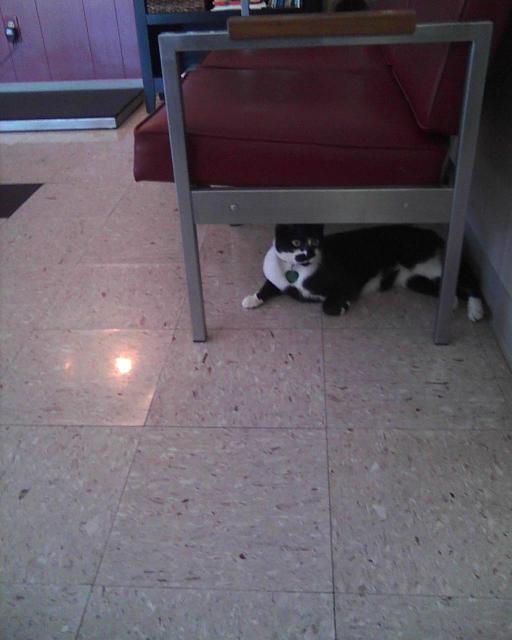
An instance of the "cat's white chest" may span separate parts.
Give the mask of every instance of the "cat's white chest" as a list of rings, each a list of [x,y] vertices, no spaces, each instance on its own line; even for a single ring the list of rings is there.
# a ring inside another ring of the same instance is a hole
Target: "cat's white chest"
[[[325,297],[313,294],[303,286],[304,281],[314,273],[317,267],[317,264],[310,264],[306,266],[293,264],[293,266],[278,258],[273,247],[271,247],[266,254],[263,265],[264,276],[281,291],[285,291],[289,287],[295,288],[304,299],[323,301]],[[286,278],[286,272],[292,270],[298,274],[297,280],[292,283]]]

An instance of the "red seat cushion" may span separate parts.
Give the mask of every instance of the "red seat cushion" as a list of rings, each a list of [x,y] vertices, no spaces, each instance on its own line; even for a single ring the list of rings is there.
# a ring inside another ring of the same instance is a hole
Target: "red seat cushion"
[[[188,74],[183,87],[191,181],[197,185],[218,184],[237,186],[314,186],[429,185],[438,184],[448,141],[443,137],[422,132],[418,127],[408,105],[389,70],[348,73],[321,70],[229,69],[206,67]],[[165,111],[161,109],[140,124],[135,131],[135,175],[137,180],[170,180],[172,176]]]
[[[381,48],[377,46],[358,46],[354,47],[318,47],[299,49],[222,50],[209,53],[200,66],[207,67],[242,69],[252,69],[265,68],[269,69],[312,70],[336,70],[340,72],[357,73],[385,69],[387,64]]]

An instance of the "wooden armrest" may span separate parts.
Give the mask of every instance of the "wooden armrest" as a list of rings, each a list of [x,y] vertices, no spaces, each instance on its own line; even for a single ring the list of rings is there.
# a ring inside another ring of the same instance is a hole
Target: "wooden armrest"
[[[388,10],[384,11],[372,11],[329,13],[314,13],[294,15],[269,15],[245,17],[231,17],[227,23],[229,36],[235,40],[273,38],[337,36],[363,36],[409,34],[414,33],[416,26],[416,12],[409,10]]]

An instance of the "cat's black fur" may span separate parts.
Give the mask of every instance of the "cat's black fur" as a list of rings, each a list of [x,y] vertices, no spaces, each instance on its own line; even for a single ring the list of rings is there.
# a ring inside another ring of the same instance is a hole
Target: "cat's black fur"
[[[258,306],[272,297],[284,293],[302,301],[322,301],[324,313],[337,315],[348,310],[351,304],[367,289],[384,291],[397,284],[427,295],[439,296],[444,242],[434,231],[407,225],[395,225],[367,228],[323,236],[323,225],[276,225],[275,240],[265,259],[264,269],[267,280],[259,292],[244,299],[243,306],[249,308]],[[479,320],[483,315],[480,291],[477,280],[467,264],[463,261],[457,287],[457,298],[469,301],[468,316],[473,320]],[[287,279],[297,275],[297,283],[291,283]]]

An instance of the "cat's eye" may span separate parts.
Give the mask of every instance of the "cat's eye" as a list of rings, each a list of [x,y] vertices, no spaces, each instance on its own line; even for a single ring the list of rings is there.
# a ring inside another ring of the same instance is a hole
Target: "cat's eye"
[[[301,243],[300,240],[296,239],[293,239],[291,243],[293,247],[297,248],[300,247]]]
[[[318,247],[320,243],[319,239],[310,239],[309,242],[310,245],[316,247]]]

